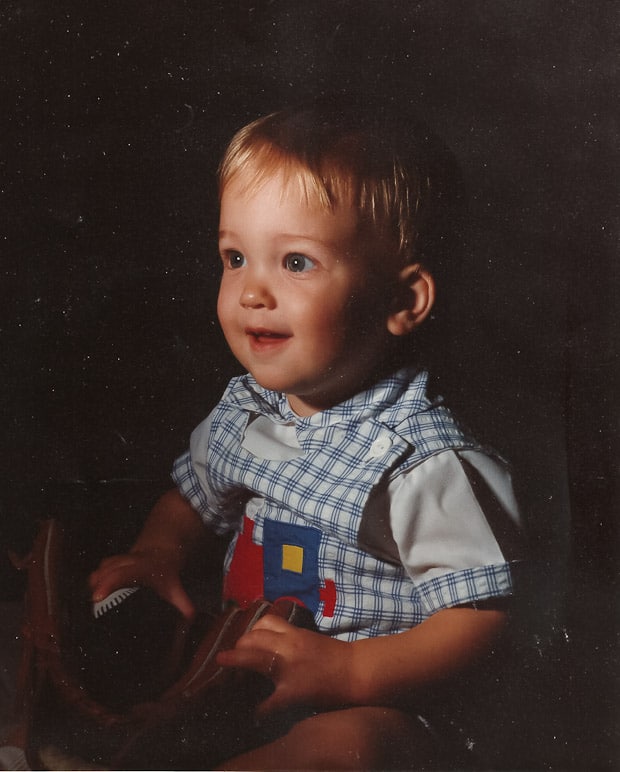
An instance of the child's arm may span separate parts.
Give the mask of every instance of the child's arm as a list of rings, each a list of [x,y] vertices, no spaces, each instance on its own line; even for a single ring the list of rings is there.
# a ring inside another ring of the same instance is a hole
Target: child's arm
[[[177,489],[173,489],[162,496],[151,511],[139,536],[129,552],[104,559],[89,578],[93,601],[101,600],[114,590],[120,587],[137,584],[151,587],[163,598],[175,606],[188,619],[194,615],[194,608],[180,581],[180,573],[190,557],[205,541],[208,533],[197,513],[181,495]]]
[[[319,707],[333,707],[347,705],[389,705],[425,686],[448,678],[460,672],[489,650],[505,625],[506,615],[504,611],[452,608],[438,612],[421,624],[401,634],[376,637],[347,643],[317,633],[295,628],[280,619],[268,615],[240,640],[234,650],[221,653],[217,659],[222,665],[254,669],[267,675],[274,681],[276,691],[261,705],[261,712],[265,713],[296,704],[309,704]]]

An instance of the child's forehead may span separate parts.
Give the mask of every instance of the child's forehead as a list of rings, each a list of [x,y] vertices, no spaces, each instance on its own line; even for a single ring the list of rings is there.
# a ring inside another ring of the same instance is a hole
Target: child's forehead
[[[377,246],[394,251],[393,240],[387,234],[384,226],[375,220],[372,200],[368,195],[362,201],[355,173],[334,163],[315,169],[310,164],[306,165],[303,160],[282,155],[264,155],[258,153],[239,164],[222,179],[220,188],[221,214],[227,222],[232,218],[238,222],[242,221],[247,209],[259,201],[265,202],[269,197],[274,209],[290,211],[295,208],[301,218],[306,212],[313,220],[312,225],[320,228],[325,224],[331,231],[331,225],[335,224],[341,235],[348,240],[353,238],[359,246],[362,239],[364,251],[376,251]],[[220,227],[225,224],[220,216]]]
[[[296,202],[307,207],[333,212],[337,208],[353,208],[352,183],[346,174],[330,174],[328,180],[319,172],[310,168],[297,159],[283,156],[278,158],[259,157],[235,170],[229,178],[223,181],[221,192],[222,199],[225,193],[236,198],[250,198],[268,186],[272,192],[276,191],[282,201]]]
[[[326,205],[303,186],[296,177],[277,172],[258,180],[250,179],[245,175],[233,176],[222,191],[220,219],[220,231],[230,229],[252,230],[254,226],[262,232],[305,234],[311,236],[318,234],[333,240],[356,238],[359,233],[359,211],[348,201]]]

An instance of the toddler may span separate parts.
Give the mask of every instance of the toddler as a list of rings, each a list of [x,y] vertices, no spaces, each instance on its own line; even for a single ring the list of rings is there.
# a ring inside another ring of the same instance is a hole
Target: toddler
[[[318,105],[269,114],[238,131],[227,149],[219,170],[220,199],[219,246],[222,268],[217,314],[229,346],[248,374],[233,378],[215,409],[192,433],[189,450],[174,465],[175,488],[159,499],[130,553],[106,559],[90,577],[94,601],[132,582],[150,586],[190,620],[195,610],[178,576],[189,560],[201,554],[211,535],[233,535],[224,565],[223,600],[246,606],[256,599],[292,598],[313,613],[317,631],[295,627],[268,615],[218,659],[222,666],[256,671],[272,679],[275,689],[259,707],[259,716],[305,710],[283,735],[226,762],[223,769],[418,768],[437,758],[427,720],[421,720],[417,697],[461,674],[492,649],[505,626],[519,517],[506,464],[463,430],[441,400],[427,393],[428,374],[413,356],[415,332],[430,314],[434,301],[432,220],[439,200],[423,134],[402,130],[382,112]]]

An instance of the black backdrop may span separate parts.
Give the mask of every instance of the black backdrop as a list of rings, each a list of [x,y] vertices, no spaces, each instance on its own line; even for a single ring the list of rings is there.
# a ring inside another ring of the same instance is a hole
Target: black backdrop
[[[618,158],[617,129],[619,7],[613,2],[529,0],[375,0],[198,2],[190,0],[114,3],[7,1],[0,6],[2,108],[0,342],[2,349],[2,532],[7,542],[24,549],[36,518],[67,507],[82,518],[106,518],[106,507],[141,509],[166,483],[171,460],[184,449],[190,429],[206,414],[237,367],[225,348],[213,313],[216,290],[214,170],[225,139],[246,120],[290,102],[336,87],[395,99],[406,113],[418,111],[452,148],[462,168],[469,199],[467,243],[443,296],[445,337],[440,341],[446,391],[470,424],[514,462],[540,574],[532,613],[541,615],[544,631],[572,642],[559,671],[556,736],[545,756],[559,767],[602,767],[612,756],[610,730],[614,713],[615,526],[613,522],[612,405],[616,387],[614,299]]]

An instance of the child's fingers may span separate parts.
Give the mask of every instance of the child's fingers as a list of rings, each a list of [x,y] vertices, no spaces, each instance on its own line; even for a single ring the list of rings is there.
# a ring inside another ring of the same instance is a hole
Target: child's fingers
[[[92,601],[97,602],[101,601],[114,591],[122,587],[136,585],[136,581],[124,577],[123,574],[110,574],[90,580],[91,596]]]
[[[276,687],[273,693],[257,706],[255,710],[255,714],[257,719],[265,718],[269,715],[278,711],[280,711],[290,707],[291,701],[284,697],[284,692]]]
[[[266,649],[248,648],[238,648],[218,652],[217,661],[219,665],[229,668],[236,668],[244,670],[251,670],[262,674],[268,677],[273,678],[275,674],[275,669],[277,662],[277,657],[273,652]]]
[[[91,589],[92,600],[96,602],[102,600],[115,590],[121,587],[136,584],[139,579],[139,572],[136,567],[135,561],[129,556],[116,556],[103,561],[98,568],[89,575],[89,585]]]
[[[177,576],[173,574],[154,575],[145,573],[139,570],[139,563],[127,555],[127,559],[123,558],[117,561],[111,562],[91,574],[89,581],[91,589],[91,597],[94,602],[98,602],[104,599],[115,590],[124,587],[139,584],[150,587],[164,600],[176,607],[181,614],[190,622],[195,616],[195,608]]]
[[[275,614],[267,613],[260,618],[253,627],[251,631],[257,631],[262,630],[267,631],[271,631],[275,633],[285,634],[291,630],[296,628],[290,623],[283,618],[278,616]]]
[[[164,584],[160,587],[154,588],[162,598],[177,608],[180,613],[190,622],[195,616],[195,609],[194,605],[185,591],[179,579],[168,584]]]
[[[280,634],[273,631],[259,628],[257,623],[252,629],[244,633],[238,640],[235,645],[236,648],[255,648],[266,649],[275,648],[276,643]]]
[[[282,643],[285,640],[291,640],[295,638],[300,629],[283,618],[279,617],[274,614],[267,613],[258,620],[253,626],[250,631],[245,633],[237,642],[237,647],[256,647],[276,650],[274,649],[287,645]]]

